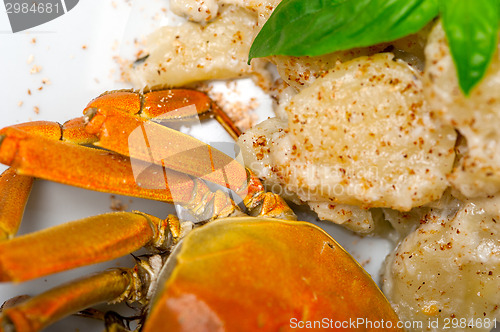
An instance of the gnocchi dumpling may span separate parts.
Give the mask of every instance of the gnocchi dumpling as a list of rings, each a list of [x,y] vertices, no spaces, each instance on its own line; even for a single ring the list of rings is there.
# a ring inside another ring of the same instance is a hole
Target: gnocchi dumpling
[[[264,85],[269,79],[269,74],[264,68],[266,61],[258,59],[250,65],[247,64],[248,54],[256,29],[257,18],[255,14],[243,8],[235,6],[230,6],[222,9],[220,15],[214,20],[204,26],[198,23],[188,22],[178,27],[162,27],[149,36],[146,42],[146,47],[149,55],[145,61],[134,68],[130,71],[130,79],[136,88],[159,85],[173,87],[183,86],[198,81],[214,79],[225,79],[256,75]]]
[[[317,80],[310,86],[294,96],[286,109],[288,114],[288,127],[282,136],[286,136],[287,144],[282,144],[282,149],[270,149],[270,154],[286,151],[286,157],[269,157],[276,163],[270,166],[279,171],[279,179],[291,188],[298,188],[296,193],[302,201],[327,200],[331,203],[355,205],[363,208],[384,207],[405,211],[440,198],[447,186],[446,176],[452,168],[456,135],[453,128],[441,125],[428,109],[422,93],[418,74],[402,62],[393,60],[390,54],[385,53],[367,57],[363,57],[338,65],[334,71]]]
[[[401,59],[409,64],[418,71],[422,71],[424,66],[424,48],[432,25],[428,25],[417,33],[399,39],[394,41],[366,47],[357,48],[316,56],[302,56],[298,57],[281,55],[271,56],[268,59],[275,64],[281,78],[288,84],[298,90],[308,87],[315,80],[329,72],[335,70],[337,64],[355,59],[362,56],[371,56],[386,50],[394,54],[396,58]]]
[[[215,18],[218,15],[219,11],[222,11],[224,6],[233,5],[242,7],[257,13],[258,15],[258,25],[262,26],[269,17],[281,0],[170,0],[170,7],[177,15],[186,17],[190,20],[196,22],[208,22]]]
[[[447,207],[434,209],[424,218],[419,227],[405,238],[387,259],[383,280],[383,291],[391,302],[400,319],[404,321],[421,321],[423,328],[408,329],[412,331],[441,331],[446,319],[458,318],[467,322],[479,322],[483,325],[469,328],[457,328],[453,331],[489,331],[493,326],[492,320],[500,317],[500,243],[499,239],[500,233],[500,197],[487,199],[479,199],[461,202],[451,200]],[[440,329],[430,326],[429,321],[440,321]],[[489,327],[484,324],[489,320]]]

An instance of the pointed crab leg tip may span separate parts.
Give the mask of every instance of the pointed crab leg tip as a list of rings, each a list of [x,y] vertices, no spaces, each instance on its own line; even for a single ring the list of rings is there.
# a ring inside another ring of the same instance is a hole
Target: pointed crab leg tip
[[[137,262],[141,260],[137,257],[137,256],[132,253],[129,254],[133,257],[132,258]]]

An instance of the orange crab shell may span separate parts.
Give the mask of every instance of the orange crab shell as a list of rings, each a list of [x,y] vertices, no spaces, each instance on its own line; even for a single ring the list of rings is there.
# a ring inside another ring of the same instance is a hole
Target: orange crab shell
[[[378,322],[385,321],[396,330],[398,319],[387,300],[370,277],[356,261],[325,232],[310,223],[245,217],[241,218],[230,218],[208,224],[191,232],[177,249],[160,276],[159,285],[144,331],[219,331],[277,331],[290,330],[299,322],[320,321],[334,328],[336,322],[346,322],[363,318],[367,321]]]

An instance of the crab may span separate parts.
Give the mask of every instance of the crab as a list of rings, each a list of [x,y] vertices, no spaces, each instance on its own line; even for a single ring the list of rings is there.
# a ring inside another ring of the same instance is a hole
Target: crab
[[[11,126],[0,130],[0,162],[10,166],[0,179],[2,215],[0,219],[0,281],[22,282],[62,271],[113,259],[146,247],[151,253],[137,259],[134,267],[113,269],[73,281],[12,305],[6,304],[0,316],[0,331],[38,331],[63,317],[100,303],[128,302],[139,306],[138,329],[144,331],[172,330],[187,331],[242,331],[291,329],[291,322],[320,322],[335,328],[350,321],[365,322],[384,322],[387,329],[399,330],[397,317],[387,300],[364,269],[325,232],[310,223],[296,221],[295,214],[280,196],[265,191],[263,185],[255,175],[232,158],[198,140],[149,120],[177,121],[211,112],[234,138],[240,132],[216,105],[204,94],[195,90],[177,89],[146,92],[118,91],[104,94],[90,102],[84,111],[84,117],[71,120],[62,125],[50,122],[34,122]],[[191,213],[198,223],[183,222],[173,215],[158,217],[141,212],[116,212],[86,218],[25,235],[15,237],[34,177],[94,190],[179,204]],[[105,315],[107,331],[129,331],[128,320],[110,312]],[[370,330],[370,325],[358,326]]]

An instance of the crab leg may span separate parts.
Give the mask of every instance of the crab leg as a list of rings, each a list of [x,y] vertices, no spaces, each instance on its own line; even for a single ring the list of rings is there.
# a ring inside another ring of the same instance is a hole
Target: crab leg
[[[14,236],[18,229],[21,222],[24,210],[33,182],[33,178],[28,176],[18,175],[13,168],[8,168],[0,177],[0,241],[8,239]]]
[[[38,136],[53,140],[59,140],[81,145],[90,144],[98,140],[96,136],[88,133],[85,129],[85,117],[80,117],[67,121],[62,125],[56,122],[46,121],[38,121],[23,123],[7,127],[0,130],[0,135],[7,133],[13,128],[25,132],[29,134]]]
[[[213,115],[216,119],[235,140],[241,135],[241,132],[230,119],[206,94],[199,91],[187,89],[166,89],[143,93],[130,91],[112,91],[104,94],[98,97],[89,103],[86,109],[91,108],[111,107],[125,111],[130,114],[138,115],[147,119],[152,119],[160,117],[164,120],[183,120],[193,116],[200,116]],[[195,113],[187,116],[181,110],[193,106],[195,107]]]
[[[233,159],[201,142],[184,134],[153,123],[148,124],[161,134],[151,136],[167,138],[163,133],[167,132],[176,144],[170,146],[178,153],[169,158],[153,158],[153,161],[160,159],[161,165],[156,165],[150,161],[145,162],[113,153],[80,146],[31,134],[19,128],[11,127],[3,129],[0,133],[0,162],[15,167],[18,173],[89,189],[157,200],[184,205],[189,209],[202,206],[207,208],[196,208],[200,220],[206,220],[221,216],[229,216],[235,209],[233,202],[228,198],[212,193],[201,180],[193,180],[187,175],[169,169],[173,168],[189,174],[203,177],[211,181],[228,187],[240,195],[252,214],[272,217],[295,218],[294,214],[279,197],[265,191],[260,181]],[[129,132],[143,123],[135,117],[125,115],[115,109],[103,108],[98,114],[111,114],[110,120],[119,120],[122,130],[115,131],[114,126],[109,126],[108,116],[94,116],[89,124],[90,128],[97,127],[101,132],[107,128],[118,135]],[[128,146],[114,143],[114,139],[100,135],[103,143],[111,142],[112,149],[122,153],[128,152]],[[76,129],[70,137],[76,140],[82,141],[81,128],[84,120],[77,120]],[[205,158],[190,158],[188,153],[183,153],[188,147],[192,150],[205,152]],[[124,122],[126,118],[131,119],[132,127]],[[209,167],[202,168],[208,161]]]
[[[100,138],[94,145],[111,150],[135,159],[158,165],[194,176],[220,185],[232,190],[242,198],[245,205],[252,215],[290,219],[294,219],[295,215],[280,196],[270,193],[266,193],[262,183],[248,170],[234,159],[202,142],[190,136],[134,115],[125,113],[110,107],[88,108],[86,115],[89,119],[86,129],[87,132]]]
[[[175,202],[185,203],[189,202],[195,184],[187,175],[179,173],[153,165],[147,165],[142,168],[142,173],[135,176],[132,169],[130,159],[113,153],[80,146],[60,141],[56,141],[32,135],[14,128],[8,128],[4,132],[0,148],[0,162],[14,167],[19,174],[27,175],[89,189],[169,202]],[[165,181],[165,175],[169,180],[167,188]]]
[[[60,140],[62,137],[62,129],[59,124],[55,122],[45,121],[35,121],[31,122],[23,123],[7,127],[0,130],[0,135],[5,133],[14,128],[27,133],[40,136],[49,139],[56,140]]]
[[[102,107],[98,109],[92,108],[87,111],[89,122],[86,127],[87,132],[97,136],[99,140],[94,145],[114,151],[132,158],[164,166],[168,168],[210,181],[236,191],[247,182],[247,174],[244,167],[232,158],[202,142],[190,136],[140,117],[122,112],[115,108]]]
[[[124,293],[127,293],[133,286],[133,273],[131,269],[113,269],[91,276],[67,283],[28,300],[16,306],[6,309],[0,317],[0,331],[22,331],[27,332],[38,331],[71,314],[102,302],[113,302],[122,298]]]
[[[67,223],[29,234],[20,236],[8,241],[0,242],[0,282],[9,281],[20,282],[78,267],[106,261],[120,257],[150,244],[162,248],[169,233],[169,220],[163,220],[147,214],[126,212],[115,212],[91,217]]]
[[[85,117],[80,117],[68,121],[64,123],[61,127],[62,132],[62,136],[60,140],[76,144],[82,145],[86,145],[91,144],[98,140],[97,137],[85,131]]]
[[[16,169],[17,173],[88,189],[180,204],[191,210],[195,207],[202,206],[196,213],[199,220],[207,220],[222,216],[231,215],[237,208],[229,197],[213,192],[201,180],[191,179],[188,175],[160,166],[136,160],[111,152],[80,146],[65,142],[52,140],[29,134],[16,128],[7,128],[0,137],[0,162],[12,166]]]
[[[10,168],[0,176],[0,212],[0,241],[13,237],[17,231],[21,222],[25,206],[34,181],[33,177],[17,174],[14,169]],[[87,133],[84,129],[84,118],[82,117],[71,122],[67,130],[54,122],[41,121],[19,124],[12,127],[23,131],[55,140],[63,139],[77,143],[86,144],[93,142],[96,138]],[[0,133],[4,132],[8,129],[3,129]]]

